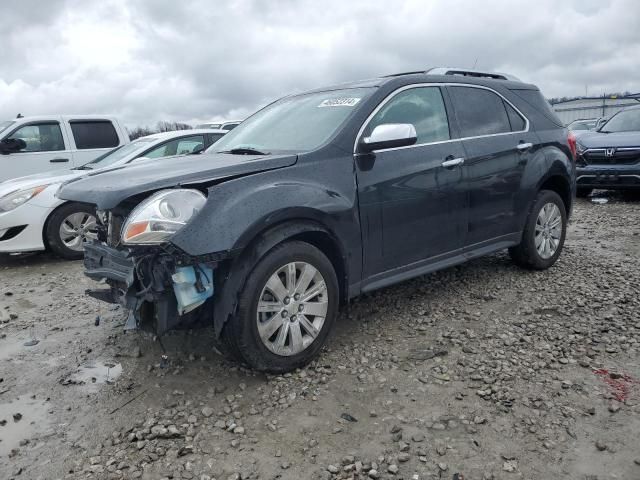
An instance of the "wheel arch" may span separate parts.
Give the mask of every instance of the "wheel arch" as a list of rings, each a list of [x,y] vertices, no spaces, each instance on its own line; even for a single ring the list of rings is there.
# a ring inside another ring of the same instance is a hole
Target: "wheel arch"
[[[348,298],[349,275],[347,269],[347,261],[346,250],[334,232],[325,224],[317,220],[306,217],[286,218],[275,224],[271,224],[260,230],[254,230],[251,238],[245,235],[245,242],[237,249],[234,258],[222,262],[219,266],[220,274],[216,276],[216,289],[219,294],[214,304],[213,317],[215,332],[219,336],[228,320],[236,311],[238,304],[238,297],[246,282],[247,277],[253,268],[261,258],[276,246],[288,241],[295,240],[303,241],[319,249],[329,259],[335,270],[339,287],[340,303],[344,303]]]
[[[63,202],[54,207],[48,214],[46,219],[43,223],[42,231],[41,233],[44,245],[46,250],[50,251],[51,249],[47,235],[47,231],[53,215],[59,210],[66,205],[74,202],[64,201]]]
[[[573,200],[573,196],[571,186],[569,180],[563,175],[556,173],[552,173],[542,180],[539,185],[537,191],[546,190],[554,191],[556,193],[561,197],[565,206],[567,217],[569,217],[572,208]]]

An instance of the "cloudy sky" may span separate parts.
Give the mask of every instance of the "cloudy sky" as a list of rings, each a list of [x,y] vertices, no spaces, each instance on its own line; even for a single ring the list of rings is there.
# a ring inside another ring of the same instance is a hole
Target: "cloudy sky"
[[[64,113],[116,113],[130,126],[151,125],[162,119],[191,122],[222,118],[241,118],[269,101],[289,93],[350,80],[440,65],[471,67],[509,72],[538,85],[547,97],[581,95],[617,91],[640,92],[640,0],[480,0],[409,0],[405,1],[355,0],[100,0],[3,0],[0,7],[0,120],[11,118],[20,112],[26,115]]]

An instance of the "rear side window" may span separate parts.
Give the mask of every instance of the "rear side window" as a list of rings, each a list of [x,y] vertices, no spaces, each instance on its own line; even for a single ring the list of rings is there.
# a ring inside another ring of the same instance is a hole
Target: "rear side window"
[[[516,132],[521,131],[525,129],[526,123],[523,117],[508,103],[504,102],[505,107],[507,110],[508,117],[511,125],[511,131]]]
[[[450,86],[452,100],[461,131],[462,137],[470,137],[511,132],[511,125],[502,98],[489,90],[479,88]]]
[[[384,105],[374,116],[365,131],[365,136],[370,135],[374,128],[382,124],[405,123],[411,124],[415,127],[417,135],[416,144],[421,144],[442,141],[450,139],[449,125],[445,107],[440,88],[436,87],[417,87],[400,92]]]
[[[119,139],[113,124],[109,121],[98,121],[88,120],[90,121],[71,120],[70,124],[77,149],[84,149],[112,148],[119,145]]]
[[[27,146],[20,152],[36,152],[59,151],[65,150],[65,145],[60,126],[58,122],[45,122],[41,123],[26,125],[18,129],[7,138],[12,139],[20,139],[24,141]]]

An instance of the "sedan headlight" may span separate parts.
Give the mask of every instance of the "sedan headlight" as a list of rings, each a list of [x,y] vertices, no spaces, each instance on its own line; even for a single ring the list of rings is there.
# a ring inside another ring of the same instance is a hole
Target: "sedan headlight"
[[[206,202],[206,198],[201,192],[191,189],[175,189],[173,190],[164,190],[156,193],[138,205],[131,213],[124,224],[121,237],[124,244],[157,244],[165,242],[174,234],[184,227],[200,210]]]
[[[48,185],[43,185],[39,186],[18,190],[8,194],[0,198],[0,213],[2,213],[10,211],[25,203],[43,191]]]

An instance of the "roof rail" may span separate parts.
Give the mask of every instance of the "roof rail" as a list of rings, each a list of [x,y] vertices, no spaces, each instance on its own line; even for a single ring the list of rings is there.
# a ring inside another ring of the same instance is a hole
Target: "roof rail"
[[[488,72],[471,69],[445,67],[429,68],[425,73],[428,75],[455,75],[488,78],[503,80],[521,81],[514,75],[496,72]]]

